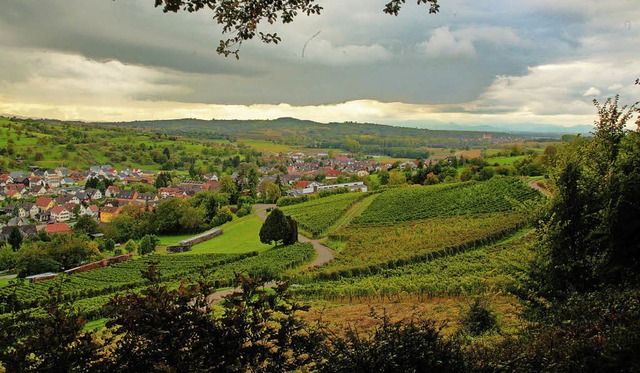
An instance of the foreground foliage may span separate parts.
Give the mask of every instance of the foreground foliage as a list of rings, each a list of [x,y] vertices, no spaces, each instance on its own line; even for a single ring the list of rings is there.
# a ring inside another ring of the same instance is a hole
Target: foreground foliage
[[[640,194],[640,132],[626,129],[626,125],[640,110],[636,105],[619,108],[617,97],[606,101],[604,105],[596,104],[599,114],[593,139],[576,139],[560,153],[557,168],[553,174],[558,193],[544,218],[540,237],[539,258],[532,273],[535,282],[533,286],[539,295],[551,299],[561,299],[573,292],[591,292],[611,285],[636,286],[640,278],[640,206],[637,201]]]
[[[321,327],[308,324],[300,315],[309,308],[292,300],[286,284],[277,285],[273,292],[261,288],[262,282],[239,276],[242,291],[230,295],[224,303],[222,313],[212,313],[206,298],[213,290],[211,283],[202,280],[189,284],[184,282],[174,291],[162,285],[157,268],[152,264],[143,274],[151,283],[143,291],[114,297],[106,307],[111,320],[106,324],[110,331],[99,338],[93,333],[80,331],[85,321],[74,314],[74,310],[60,305],[54,297],[44,317],[32,317],[23,313],[16,314],[23,319],[19,329],[6,321],[0,329],[3,337],[0,347],[0,363],[12,372],[48,371],[61,370],[71,372],[89,371],[96,372],[233,372],[240,371],[263,372],[314,371],[330,372],[401,371],[420,371],[425,369],[441,371],[463,371],[465,366],[461,349],[457,344],[442,336],[433,322],[390,323],[386,318],[371,336],[362,336],[355,330],[349,330],[345,336],[334,335]],[[57,332],[56,338],[42,339],[53,331]]]

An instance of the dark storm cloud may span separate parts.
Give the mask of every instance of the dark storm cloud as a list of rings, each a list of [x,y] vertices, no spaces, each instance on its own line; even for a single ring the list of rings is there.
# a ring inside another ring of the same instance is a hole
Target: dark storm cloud
[[[637,60],[637,20],[640,15],[632,0],[615,0],[605,3],[594,0],[493,0],[487,1],[451,0],[442,4],[440,14],[428,15],[425,7],[409,2],[397,18],[382,13],[385,0],[318,0],[324,7],[323,15],[297,18],[293,24],[272,26],[264,31],[277,31],[284,39],[280,45],[263,45],[255,40],[243,44],[240,61],[216,55],[215,48],[223,36],[207,11],[196,14],[165,14],[150,1],[116,0],[16,0],[5,6],[0,14],[0,47],[5,53],[0,58],[0,87],[16,101],[63,104],[68,90],[68,103],[107,102],[114,107],[125,102],[135,107],[135,100],[149,102],[158,101],[189,104],[253,104],[332,105],[357,100],[430,105],[428,109],[388,106],[384,110],[415,110],[417,115],[450,113],[454,115],[519,113],[527,116],[586,111],[594,94],[628,90],[630,64]],[[77,68],[66,68],[64,64],[78,64]],[[613,70],[605,75],[601,72],[605,67]]]
[[[215,49],[219,35],[215,35],[215,28],[205,15],[165,14],[148,2],[93,0],[69,0],[61,1],[21,0],[12,4],[6,11],[0,13],[0,39],[5,46],[43,49],[78,54],[97,60],[116,59],[124,63],[167,68],[189,73],[224,74],[237,74],[250,75],[261,71],[257,66],[249,67],[217,56]]]

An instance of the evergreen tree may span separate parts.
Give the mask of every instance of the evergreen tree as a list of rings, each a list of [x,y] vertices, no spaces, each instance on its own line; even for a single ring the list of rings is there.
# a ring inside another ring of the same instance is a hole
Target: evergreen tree
[[[290,244],[292,240],[292,225],[290,221],[279,208],[275,208],[267,217],[261,229],[259,234],[261,242],[267,244],[274,242],[277,244],[281,242],[285,244]],[[297,234],[296,236],[296,242],[297,240]]]
[[[11,230],[7,241],[12,248],[13,251],[18,251],[23,241],[23,237],[22,234],[17,226],[16,226],[11,229]]]

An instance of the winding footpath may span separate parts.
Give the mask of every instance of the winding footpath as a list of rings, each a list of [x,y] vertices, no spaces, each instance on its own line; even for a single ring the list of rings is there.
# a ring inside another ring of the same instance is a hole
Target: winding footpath
[[[312,268],[320,266],[329,261],[335,258],[335,253],[331,249],[324,245],[322,245],[320,240],[313,240],[299,234],[297,239],[301,242],[306,243],[311,243],[317,253],[317,257],[307,268]],[[241,290],[237,288],[228,289],[214,292],[207,297],[207,302],[209,306],[212,306],[219,303],[227,296]],[[274,204],[255,204],[253,207],[257,214],[263,221],[266,220],[267,214],[267,209],[271,209],[277,206]],[[275,282],[268,282],[264,284],[264,288],[271,288],[277,285]]]
[[[540,184],[540,180],[532,180],[528,182],[528,185],[532,188],[539,191],[544,195],[549,198],[553,197],[552,193],[546,188],[542,185]]]
[[[298,238],[299,242],[307,243],[311,243],[316,251],[317,255],[316,260],[309,265],[308,268],[312,268],[320,266],[329,261],[335,258],[335,253],[329,248],[321,243],[321,240],[310,239],[300,234],[299,233]],[[267,215],[267,209],[271,209],[277,206],[274,204],[257,204],[252,207],[256,210],[258,216],[264,221]]]

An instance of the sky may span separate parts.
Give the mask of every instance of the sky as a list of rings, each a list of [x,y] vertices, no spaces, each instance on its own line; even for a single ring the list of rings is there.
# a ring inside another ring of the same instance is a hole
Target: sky
[[[279,33],[283,41],[277,45],[251,40],[242,45],[239,59],[220,56],[214,51],[223,37],[208,8],[197,13],[164,13],[149,0],[9,0],[0,13],[0,115],[68,120],[113,121],[184,118],[219,119],[273,119],[286,116],[323,122],[354,121],[420,127],[435,125],[499,125],[520,128],[547,124],[565,126],[593,124],[596,112],[592,102],[620,94],[623,104],[639,100],[640,87],[633,84],[640,75],[640,7],[635,0],[441,0],[440,14],[428,14],[428,7],[409,0],[398,17],[383,14],[384,0],[316,0],[324,8],[321,15],[299,16],[292,24],[265,26],[262,30]]]

